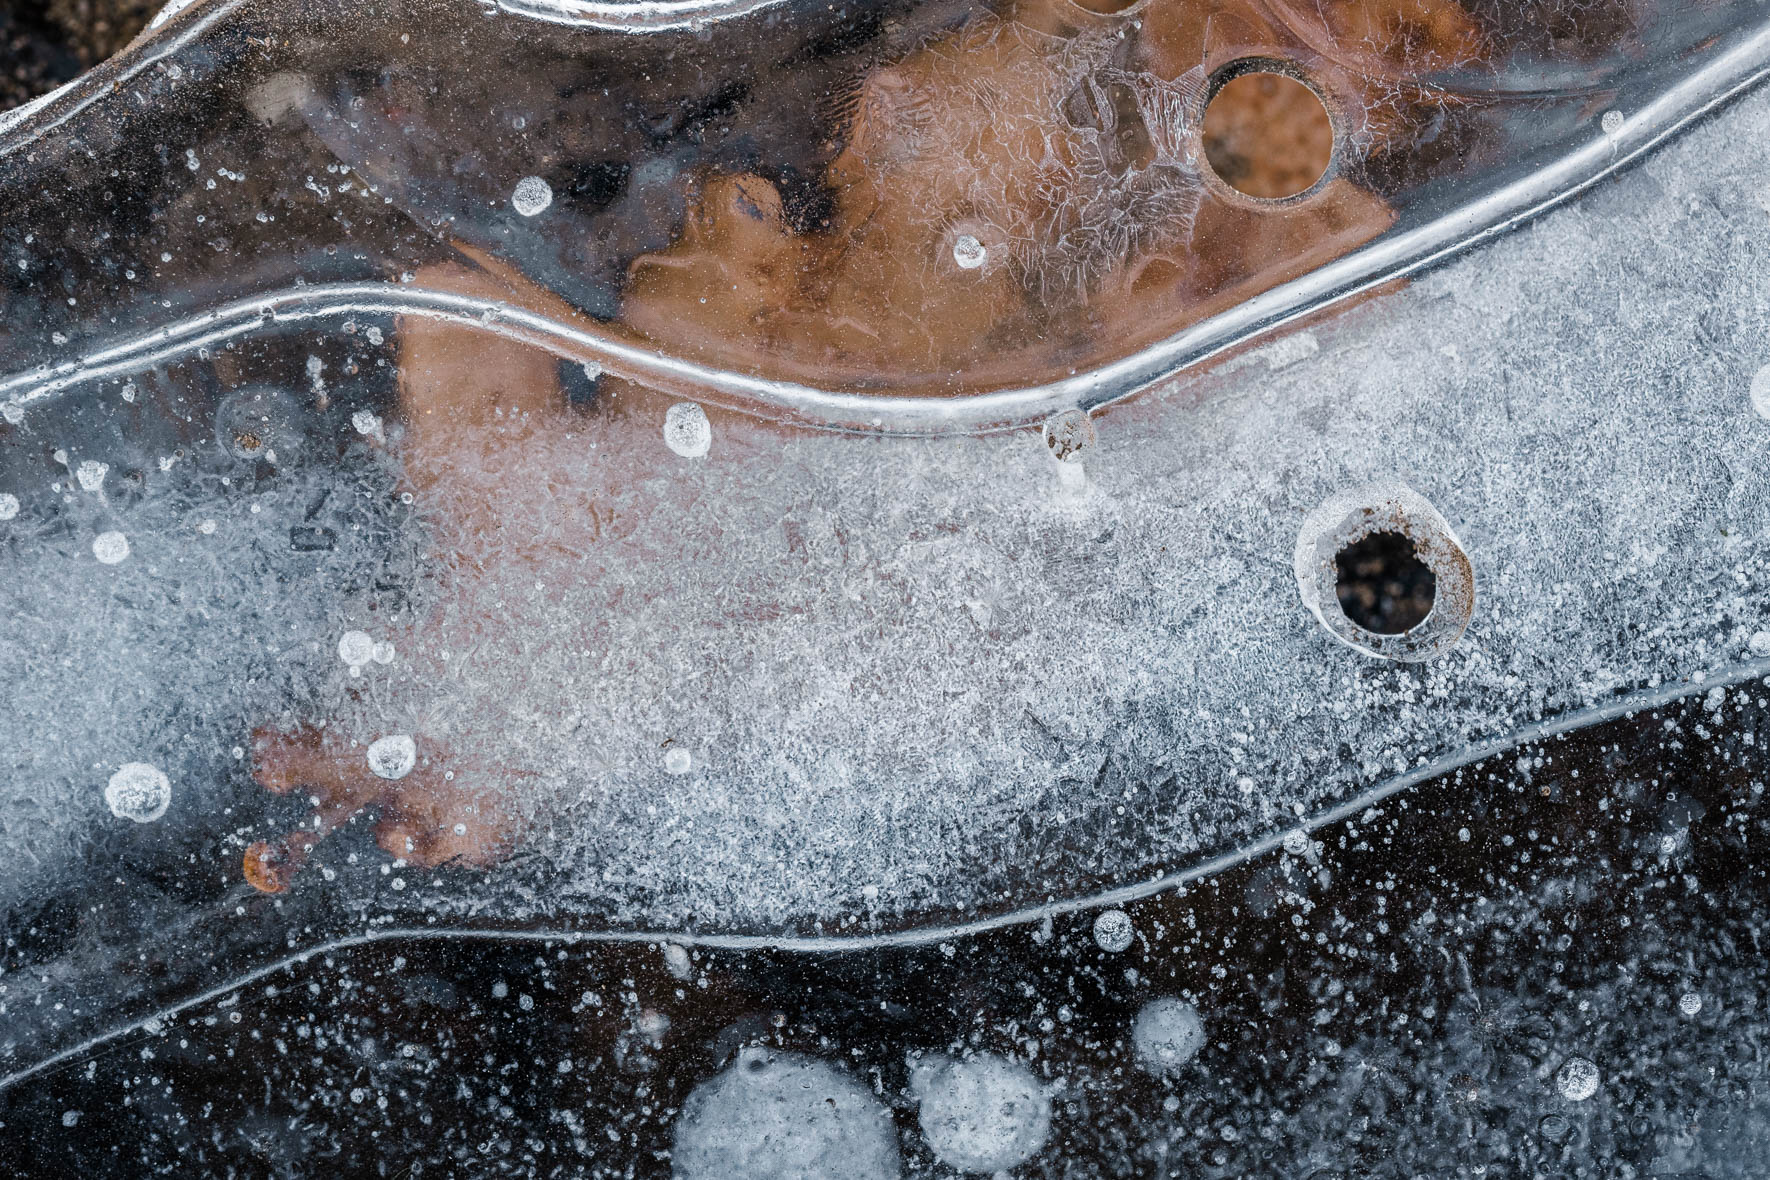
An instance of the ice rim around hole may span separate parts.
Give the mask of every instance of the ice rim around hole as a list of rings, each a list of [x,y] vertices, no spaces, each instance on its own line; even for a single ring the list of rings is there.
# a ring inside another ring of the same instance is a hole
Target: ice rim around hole
[[[526,937],[561,943],[576,941],[670,941],[686,945],[742,947],[769,947],[816,952],[948,939],[1006,925],[1037,922],[1052,914],[1105,907],[1143,897],[1210,873],[1276,846],[1299,827],[1310,831],[1356,815],[1403,789],[1461,766],[1545,737],[1571,732],[1604,719],[1645,709],[1695,692],[1711,691],[1770,674],[1770,661],[1759,659],[1738,660],[1738,643],[1712,643],[1706,626],[1700,635],[1694,630],[1658,656],[1662,670],[1651,675],[1659,684],[1643,689],[1638,686],[1645,677],[1633,678],[1634,686],[1604,685],[1587,695],[1597,701],[1583,708],[1561,709],[1551,718],[1526,724],[1479,742],[1463,741],[1453,753],[1431,758],[1398,773],[1384,773],[1377,785],[1332,807],[1295,820],[1281,816],[1283,829],[1219,855],[1166,871],[1154,878],[1074,899],[1066,899],[963,922],[876,933],[797,935],[789,933],[729,934],[673,930],[597,931],[467,928],[446,931],[401,925],[401,918],[391,909],[377,913],[365,931],[329,940],[322,946],[301,950],[296,957],[320,953],[323,949],[392,937],[461,938],[484,937]],[[1505,516],[1483,515],[1478,490],[1460,491],[1449,476],[1430,469],[1406,472],[1409,484],[1419,483],[1445,511],[1447,519],[1454,520],[1478,559],[1484,550],[1504,546]],[[1701,452],[1699,441],[1713,441],[1718,428],[1723,441],[1741,455],[1761,454],[1761,448],[1733,434],[1722,407],[1737,402],[1743,413],[1751,413],[1745,391],[1758,362],[1750,357],[1739,360],[1740,365],[1751,359],[1743,380],[1716,381],[1715,402],[1702,404],[1692,413],[1699,413],[1702,432],[1693,431],[1691,450]],[[1323,493],[1381,472],[1358,471],[1359,461],[1342,456],[1311,476],[1310,486],[1288,499],[1280,498],[1263,506],[1282,519],[1282,531],[1293,529],[1310,496],[1318,503]],[[1290,393],[1305,394],[1310,383],[1319,366],[1280,363],[1274,354],[1263,357],[1250,353],[1250,364],[1267,363],[1269,377]],[[1685,500],[1671,499],[1648,506],[1636,523],[1678,522],[1694,511]],[[1443,275],[1454,274],[1448,270],[1427,278],[1411,307],[1430,300],[1453,301],[1462,296]],[[1499,299],[1506,283],[1524,270],[1540,278],[1539,261],[1519,259],[1522,247],[1509,254],[1509,270],[1483,298]],[[1166,392],[1166,405],[1160,397],[1143,405],[1143,413],[1177,414],[1177,405],[1187,401],[1187,392],[1171,386]],[[1356,331],[1370,327],[1371,317],[1368,313],[1334,326],[1332,339],[1356,344]],[[1755,532],[1762,532],[1764,503],[1755,489],[1740,502],[1740,515],[1752,517]],[[198,346],[199,332],[167,340],[165,356],[184,355]],[[1643,225],[1632,230],[1619,222],[1605,226],[1610,246],[1619,248],[1630,232],[1645,233],[1656,227]],[[1440,365],[1431,378],[1451,387],[1459,380],[1448,359],[1442,363],[1421,356],[1421,365]],[[1284,640],[1317,661],[1325,657],[1295,630]],[[1375,432],[1380,425],[1366,415],[1353,422],[1349,430],[1371,429],[1378,441],[1390,444],[1396,440]],[[1685,586],[1714,585],[1713,569],[1686,569],[1692,576]],[[1742,115],[1737,126],[1762,127],[1765,117],[1762,100],[1752,104],[1751,124]],[[1258,403],[1242,397],[1242,408],[1251,407],[1254,420],[1270,425],[1273,414],[1283,412],[1282,404],[1262,419]],[[58,1054],[0,1080],[1,1086],[65,1056]],[[1688,594],[1680,598],[1676,586],[1652,605],[1690,604]],[[1257,566],[1270,564],[1278,555],[1269,543],[1250,564]],[[1555,262],[1577,273],[1577,266],[1565,243]],[[1595,367],[1603,362],[1596,343],[1587,339],[1582,346]],[[131,354],[133,359],[117,360],[116,374],[142,365],[140,354]],[[1676,186],[1678,178],[1664,174],[1647,178],[1657,187]],[[1531,507],[1526,523],[1538,525],[1548,518],[1535,514],[1549,509],[1540,505]],[[229,980],[216,994],[259,976],[259,972]],[[1235,554],[1219,551],[1206,555],[1214,562],[1232,561]],[[1648,402],[1628,402],[1628,408],[1644,414],[1652,410]],[[1737,297],[1739,277],[1730,273],[1720,278],[1736,284],[1726,290]],[[1660,421],[1675,427],[1680,420],[1663,406],[1660,412],[1670,416]],[[62,386],[67,388],[95,377],[89,371]],[[1385,458],[1382,465],[1407,463],[1405,448],[1398,448],[1405,457],[1398,463],[1392,453]],[[1472,341],[1459,338],[1446,346],[1472,348]],[[1606,694],[1619,686],[1627,690],[1624,696],[1607,699]],[[1563,233],[1579,225],[1577,220],[1558,223]],[[1296,613],[1295,598],[1286,594],[1285,608]],[[1693,560],[1689,554],[1672,554],[1673,562]],[[1580,219],[1600,220],[1602,215],[1580,212]],[[1103,449],[1111,453],[1113,441],[1109,430]],[[1614,568],[1620,562],[1594,562],[1594,566]],[[1546,483],[1526,489],[1533,495],[1541,492]],[[1711,128],[1710,150],[1720,134]],[[1138,413],[1138,402],[1127,405],[1126,410]],[[1724,546],[1717,542],[1716,556],[1724,556]],[[1478,614],[1473,623],[1478,629],[1484,621]],[[1090,462],[1090,470],[1110,464]],[[176,31],[179,22],[172,22],[167,29]],[[1231,534],[1231,540],[1240,543],[1242,536]],[[463,315],[463,322],[470,322],[477,317]],[[285,959],[262,970],[274,970]],[[54,400],[46,395],[41,401],[46,405]],[[1582,240],[1579,248],[1588,249],[1590,243]],[[554,348],[568,356],[571,351]],[[1631,129],[1641,122],[1634,118]],[[402,310],[397,303],[390,310]],[[1342,670],[1349,665],[1333,665]]]

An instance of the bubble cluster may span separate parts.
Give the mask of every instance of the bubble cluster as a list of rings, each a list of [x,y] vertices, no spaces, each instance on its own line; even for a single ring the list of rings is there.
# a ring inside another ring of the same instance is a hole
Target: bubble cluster
[[[171,785],[166,775],[153,765],[140,762],[131,762],[123,765],[111,776],[104,790],[105,803],[115,817],[148,824],[159,819],[168,811],[171,799]]]
[[[409,774],[416,764],[416,747],[414,739],[408,735],[400,734],[381,737],[370,745],[367,752],[368,766],[377,777],[390,780],[398,780]]]

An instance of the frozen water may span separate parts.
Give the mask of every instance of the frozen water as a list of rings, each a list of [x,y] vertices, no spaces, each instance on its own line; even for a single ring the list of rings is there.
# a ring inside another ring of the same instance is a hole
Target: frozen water
[[[91,546],[93,555],[101,564],[116,565],[128,558],[131,550],[129,541],[122,532],[112,530],[100,533],[94,539]]]
[[[140,823],[150,823],[163,817],[170,805],[172,792],[168,777],[152,764],[131,762],[123,765],[111,776],[104,790],[105,801],[114,816]]]
[[[1113,909],[1102,912],[1095,920],[1093,931],[1095,940],[1102,950],[1112,953],[1121,953],[1131,946],[1135,937],[1135,929],[1129,916],[1122,910]]]
[[[1202,1019],[1195,1006],[1177,997],[1165,996],[1150,1000],[1139,1010],[1133,1023],[1132,1038],[1139,1061],[1149,1072],[1159,1075],[1172,1074],[1191,1061],[1203,1046],[1205,1037]]]
[[[8,491],[7,493],[0,493],[0,521],[10,521],[18,515],[21,506],[18,497]]]
[[[796,1054],[751,1047],[720,1074],[696,1087],[684,1103],[674,1136],[671,1176],[678,1180],[893,1180],[902,1174],[896,1135],[887,1110],[857,1081],[829,1064]]]
[[[337,646],[338,657],[346,664],[355,667],[359,667],[370,662],[374,655],[376,645],[372,637],[365,632],[358,630],[349,630],[340,637]]]
[[[1049,1094],[1024,1065],[990,1053],[957,1059],[936,1055],[918,1061],[912,1068],[911,1089],[920,1104],[919,1122],[924,1138],[939,1160],[960,1172],[991,1173],[1014,1168],[1034,1157],[1045,1145],[1050,1132],[1051,1102]]]
[[[711,444],[711,424],[703,408],[693,402],[680,402],[670,406],[666,412],[663,430],[665,442],[672,452],[685,458],[699,458],[708,454]]]
[[[526,176],[517,182],[512,192],[511,203],[516,212],[524,217],[534,217],[544,211],[553,202],[553,192],[547,181],[537,176]]]
[[[952,251],[954,261],[962,270],[973,270],[980,268],[986,263],[988,255],[986,248],[975,235],[967,233],[958,235],[954,240]]]
[[[416,765],[417,753],[415,741],[410,735],[399,734],[380,737],[370,744],[367,751],[367,759],[370,770],[379,778],[393,780],[404,778]]]
[[[1600,1087],[1600,1069],[1595,1063],[1585,1057],[1573,1056],[1568,1058],[1555,1074],[1556,1087],[1562,1097],[1569,1101],[1578,1102],[1589,1100],[1596,1095]]]

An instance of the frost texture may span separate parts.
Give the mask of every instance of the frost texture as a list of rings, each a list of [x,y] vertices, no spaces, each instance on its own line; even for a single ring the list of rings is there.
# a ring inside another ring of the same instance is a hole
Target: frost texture
[[[260,795],[230,754],[254,724],[305,715],[336,722],[364,744],[388,733],[446,732],[488,764],[522,771],[503,785],[522,821],[520,861],[377,903],[513,921],[587,910],[623,924],[779,931],[991,910],[1133,881],[1261,837],[1431,760],[1632,690],[1733,674],[1770,626],[1768,435],[1749,394],[1770,337],[1769,103],[1758,95],[1579,204],[1236,368],[1189,376],[1099,417],[1083,493],[1062,494],[1039,432],[936,440],[817,435],[721,417],[719,446],[703,462],[683,463],[659,444],[662,402],[634,419],[587,413],[575,437],[535,441],[507,510],[543,538],[599,529],[562,582],[490,550],[462,555],[485,576],[423,611],[392,662],[351,702],[336,645],[346,630],[367,628],[342,586],[386,541],[341,530],[356,557],[298,558],[287,542],[316,496],[378,462],[357,453],[342,472],[284,473],[247,501],[216,483],[50,528],[41,472],[7,485],[30,502],[5,528],[5,857],[25,867],[82,844],[109,766],[151,760],[202,792],[216,829],[222,803]],[[1288,560],[1306,512],[1345,486],[1398,478],[1423,493],[1458,530],[1477,572],[1480,607],[1455,649],[1422,667],[1382,666],[1332,640],[1299,603]],[[101,568],[90,546],[115,523],[131,541],[128,560]],[[107,496],[124,464],[103,446],[70,458],[110,464]]]

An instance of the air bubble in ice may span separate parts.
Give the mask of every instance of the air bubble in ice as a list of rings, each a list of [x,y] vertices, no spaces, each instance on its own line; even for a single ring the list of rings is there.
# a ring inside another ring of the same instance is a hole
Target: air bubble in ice
[[[387,641],[376,641],[373,645],[370,655],[375,663],[383,665],[391,664],[395,658],[396,650],[393,644]]]
[[[111,776],[104,790],[105,802],[114,816],[147,824],[159,819],[167,812],[171,799],[171,787],[167,776],[152,764],[131,762],[123,765]]]
[[[1093,929],[1094,939],[1101,949],[1111,953],[1119,953],[1128,949],[1134,940],[1134,928],[1130,917],[1121,910],[1114,909],[1103,912],[1096,918]]]
[[[11,493],[0,493],[0,521],[6,521],[14,519],[19,513],[21,505],[17,496]]]
[[[982,267],[987,260],[987,249],[977,237],[971,234],[961,234],[954,241],[952,249],[954,262],[962,269],[973,270]]]
[[[1689,992],[1682,995],[1677,1003],[1680,1011],[1685,1017],[1693,1017],[1699,1014],[1703,1007],[1703,1000],[1700,994],[1693,992]]]
[[[1598,1091],[1600,1083],[1600,1069],[1592,1060],[1579,1056],[1574,1056],[1567,1059],[1555,1075],[1556,1086],[1561,1096],[1570,1101],[1584,1101],[1593,1097]]]
[[[1173,1073],[1191,1061],[1203,1046],[1205,1037],[1201,1016],[1194,1005],[1176,997],[1158,997],[1144,1004],[1133,1022],[1132,1039],[1140,1064],[1149,1072],[1158,1076]]]
[[[400,734],[379,738],[370,745],[367,752],[368,765],[374,774],[383,779],[396,780],[404,777],[414,768],[416,761],[416,748],[414,739],[408,735]]]
[[[685,1101],[673,1136],[672,1180],[856,1180],[898,1180],[902,1171],[895,1130],[886,1109],[856,1080],[828,1064],[795,1054],[749,1047],[726,1070],[696,1087]]]
[[[1081,409],[1071,408],[1053,415],[1044,422],[1041,432],[1045,444],[1055,458],[1064,463],[1077,463],[1082,461],[1094,447],[1097,437],[1095,428],[1089,415]]]
[[[92,550],[95,557],[101,564],[114,565],[120,563],[129,556],[130,548],[128,540],[124,534],[115,530],[104,532],[95,537],[92,543]]]
[[[1539,1123],[1538,1128],[1543,1137],[1551,1142],[1558,1143],[1567,1138],[1572,1129],[1572,1123],[1566,1116],[1558,1113],[1550,1113],[1542,1118]]]
[[[959,1060],[936,1055],[917,1063],[911,1074],[911,1090],[920,1103],[920,1127],[929,1146],[941,1161],[958,1171],[989,1173],[1015,1168],[1036,1154],[1048,1140],[1051,1114],[1050,1096],[1025,1066],[990,1053]]]
[[[344,633],[338,642],[337,649],[340,660],[353,667],[359,667],[369,662],[373,655],[375,645],[371,636],[361,630],[352,630]]]
[[[666,943],[663,949],[663,955],[666,968],[671,976],[680,981],[690,980],[693,975],[692,961],[686,948],[678,943]]]
[[[711,425],[704,410],[698,403],[680,402],[670,406],[666,412],[663,433],[666,444],[674,453],[685,458],[700,458],[710,451],[711,437]]]
[[[1753,408],[1761,417],[1770,418],[1770,364],[1766,364],[1757,371],[1752,380],[1750,387],[1750,397]]]
[[[88,492],[97,492],[102,486],[109,470],[109,465],[95,460],[84,460],[78,466],[75,473],[78,482],[82,489]]]
[[[1606,135],[1614,136],[1621,132],[1626,122],[1626,116],[1619,110],[1610,110],[1603,115],[1600,121],[1601,128]]]
[[[526,176],[519,180],[515,186],[511,198],[512,206],[516,212],[525,217],[533,217],[544,211],[552,202],[553,192],[548,182],[537,176]]]
[[[675,747],[668,750],[664,756],[664,768],[667,773],[680,776],[689,773],[693,764],[692,754],[686,749],[679,747]]]
[[[358,433],[375,439],[381,442],[385,442],[385,437],[382,419],[370,410],[363,409],[355,411],[352,415],[351,422],[353,427]]]

